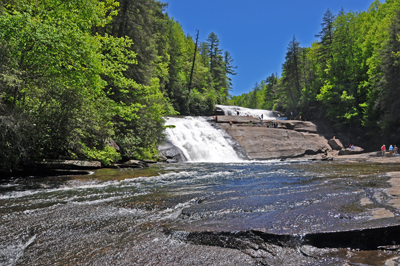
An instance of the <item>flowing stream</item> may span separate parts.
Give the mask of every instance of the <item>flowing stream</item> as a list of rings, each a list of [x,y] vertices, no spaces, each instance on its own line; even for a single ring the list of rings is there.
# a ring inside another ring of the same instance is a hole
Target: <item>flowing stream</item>
[[[279,113],[270,110],[258,109],[247,108],[239,106],[220,105],[216,105],[216,107],[223,111],[224,115],[235,116],[237,115],[242,116],[250,116],[258,118],[262,116],[263,116],[263,119],[267,119],[272,120],[276,119],[281,118]]]
[[[188,161],[193,162],[236,162],[243,161],[243,159],[246,155],[238,153],[234,146],[238,145],[225,131],[210,123],[204,117],[191,117],[179,118],[169,117],[167,120],[166,125],[172,125],[174,128],[167,128],[165,132],[168,140],[182,151]]]
[[[211,129],[192,121],[183,124],[191,128],[187,133],[169,132],[169,137],[178,135],[190,142],[211,141],[201,146],[209,148],[217,146],[216,142],[229,151],[229,155],[216,158],[215,154],[196,157],[190,149],[197,149],[197,143],[181,146],[191,162],[176,164],[156,164],[146,169],[102,169],[85,176],[32,177],[0,180],[0,265],[394,265],[399,262],[400,237],[399,220],[400,211],[392,204],[393,197],[387,192],[391,187],[389,172],[400,171],[400,166],[396,165],[295,161],[247,161],[234,154],[220,138],[227,139],[222,135],[214,135]]]

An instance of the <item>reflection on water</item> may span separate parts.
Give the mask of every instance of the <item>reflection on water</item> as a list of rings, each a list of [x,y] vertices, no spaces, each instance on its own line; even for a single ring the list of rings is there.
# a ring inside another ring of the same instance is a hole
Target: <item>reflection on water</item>
[[[186,241],[192,232],[244,232],[257,231],[275,235],[303,235],[311,233],[342,231],[398,225],[399,211],[390,203],[394,197],[386,192],[391,186],[386,172],[400,171],[400,165],[352,164],[328,162],[271,162],[224,163],[193,163],[170,165],[157,164],[147,169],[102,169],[89,176],[71,176],[6,180],[0,181],[0,265],[52,265],[56,264],[79,265],[87,264],[92,265],[204,265],[253,265],[262,258],[266,261],[265,255],[255,255],[232,244],[220,245],[213,243]],[[318,265],[334,265],[338,258],[346,262],[340,252],[333,252],[328,264],[323,264],[320,259],[305,258],[303,253],[292,249],[287,249],[296,266],[311,263]],[[285,260],[277,255],[274,261]]]

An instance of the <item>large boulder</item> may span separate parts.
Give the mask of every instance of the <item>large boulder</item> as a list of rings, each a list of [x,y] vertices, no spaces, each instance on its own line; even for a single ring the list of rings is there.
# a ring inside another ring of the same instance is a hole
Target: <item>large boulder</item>
[[[328,142],[328,143],[334,151],[335,150],[340,150],[344,149],[344,147],[340,140],[338,139],[330,139]]]
[[[354,149],[347,148],[339,151],[339,155],[345,155],[358,154],[363,152],[364,150],[363,148],[356,146],[355,145]]]
[[[173,145],[170,141],[166,141],[158,147],[158,149],[161,155],[167,158],[167,160],[166,161],[170,163],[173,162],[186,162],[187,160],[185,156],[181,150],[177,147]]]
[[[115,149],[115,150],[119,151],[120,149],[116,142],[112,139],[107,139],[105,142],[106,145]]]
[[[317,134],[303,132],[299,132],[292,130],[288,130],[280,128],[271,128],[252,126],[229,126],[229,124],[218,124],[223,128],[244,148],[249,156],[253,159],[260,159],[291,158],[320,153],[324,153],[330,149],[327,140],[323,137]]]
[[[148,167],[148,164],[146,162],[139,160],[135,160],[131,159],[133,160],[129,160],[123,163],[124,164],[119,164],[119,167],[136,168],[141,168]]]

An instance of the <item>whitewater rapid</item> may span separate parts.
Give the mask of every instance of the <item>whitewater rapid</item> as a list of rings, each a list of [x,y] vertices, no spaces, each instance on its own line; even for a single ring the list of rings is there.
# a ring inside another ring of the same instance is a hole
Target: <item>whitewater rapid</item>
[[[234,144],[226,132],[215,127],[204,118],[202,117],[188,117],[182,118],[168,117],[165,125],[171,125],[175,127],[171,128],[167,128],[165,132],[168,140],[182,151],[186,158],[190,162],[239,162],[244,161],[238,155],[233,147]]]
[[[236,115],[243,116],[250,116],[258,118],[262,116],[264,120],[266,119],[270,120],[274,120],[278,118],[277,115],[279,115],[275,112],[270,110],[256,109],[247,108],[239,106],[220,105],[216,105],[217,108],[221,109],[224,113],[225,115],[236,116]]]

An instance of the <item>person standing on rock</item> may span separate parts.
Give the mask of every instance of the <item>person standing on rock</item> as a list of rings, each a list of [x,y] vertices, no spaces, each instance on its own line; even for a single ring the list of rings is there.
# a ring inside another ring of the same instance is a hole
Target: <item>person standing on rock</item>
[[[397,155],[398,153],[398,148],[395,144],[393,150],[394,155]]]
[[[393,154],[393,146],[391,145],[389,147],[389,151],[391,157]]]
[[[382,156],[383,158],[385,156],[386,150],[385,144],[383,144],[381,148]]]

